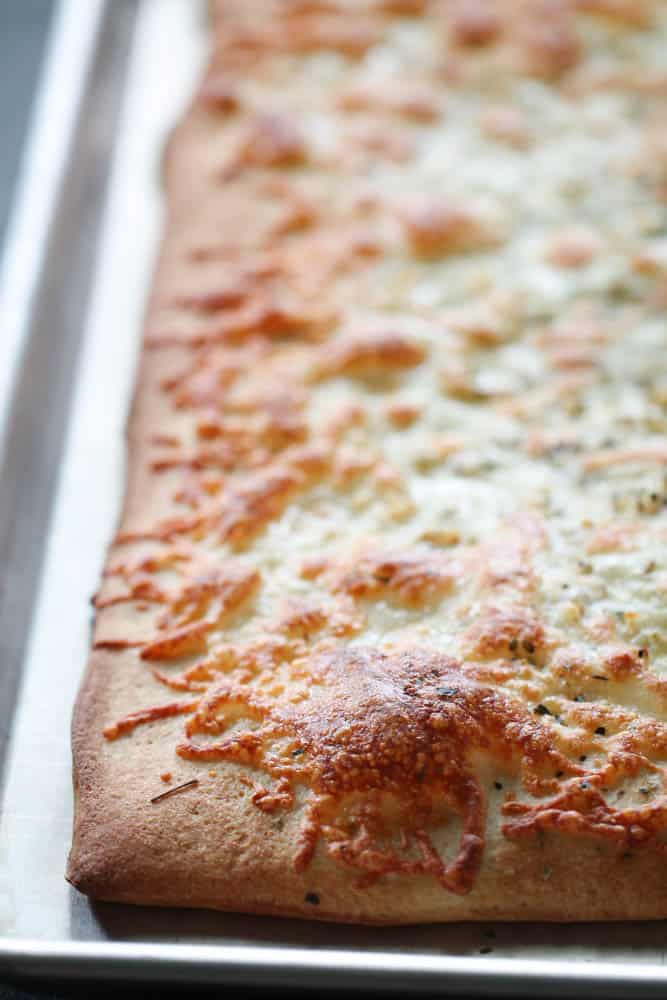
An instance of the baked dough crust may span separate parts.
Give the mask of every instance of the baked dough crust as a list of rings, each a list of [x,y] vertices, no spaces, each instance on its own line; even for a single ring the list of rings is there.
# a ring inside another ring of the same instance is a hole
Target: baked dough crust
[[[661,48],[667,41],[665,4],[600,0],[536,3],[304,0],[211,3],[212,58],[193,103],[170,137],[164,161],[167,224],[145,322],[144,346],[129,427],[127,491],[123,514],[97,597],[93,648],[72,721],[76,818],[67,877],[77,889],[101,900],[220,909],[372,924],[465,920],[609,920],[667,918],[666,819],[667,698],[663,609],[667,580],[665,382],[659,363],[665,338],[667,157]]]

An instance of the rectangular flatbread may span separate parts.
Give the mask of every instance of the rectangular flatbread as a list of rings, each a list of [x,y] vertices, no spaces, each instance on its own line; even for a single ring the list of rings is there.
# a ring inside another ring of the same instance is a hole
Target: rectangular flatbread
[[[591,920],[667,918],[667,516],[667,3],[646,0],[218,0],[210,4],[211,56],[197,93],[169,140],[163,163],[167,224],[145,322],[143,350],[130,424],[126,502],[98,592],[92,652],[72,723],[76,809],[68,880],[95,899],[377,923],[465,920]]]

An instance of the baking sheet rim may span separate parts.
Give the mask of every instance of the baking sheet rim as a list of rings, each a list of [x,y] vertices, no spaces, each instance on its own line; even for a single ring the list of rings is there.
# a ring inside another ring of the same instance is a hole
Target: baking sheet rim
[[[623,964],[601,960],[557,958],[506,958],[489,955],[469,956],[440,955],[414,950],[404,953],[338,948],[299,948],[292,945],[136,943],[8,938],[0,940],[0,965],[14,973],[37,976],[56,975],[121,978],[135,977],[139,980],[179,978],[204,982],[231,981],[262,984],[359,985],[400,989],[406,987],[465,992],[507,993],[508,989],[527,993],[539,987],[546,993],[572,993],[584,989],[593,996],[599,992],[609,996],[631,987],[637,997],[663,990],[667,984],[667,969],[653,962]],[[49,265],[43,257],[35,257],[33,266],[41,272]],[[62,8],[75,9],[80,0],[62,0]],[[53,185],[54,210],[63,189]],[[50,74],[43,74],[42,88],[49,86]],[[53,38],[49,41],[51,53],[57,48]],[[93,73],[80,86],[90,85]],[[102,9],[110,0],[99,0]]]
[[[31,962],[30,971],[36,975],[66,973],[69,969],[82,976],[101,976],[120,979],[134,972],[138,979],[153,978],[158,971],[160,981],[177,977],[191,981],[220,982],[220,975],[228,972],[231,981],[260,984],[268,977],[273,985],[303,984],[321,984],[321,976],[337,977],[337,982],[329,978],[326,985],[360,985],[397,989],[410,985],[429,990],[442,985],[445,975],[448,989],[486,990],[487,995],[506,994],[509,987],[528,991],[542,986],[545,995],[585,989],[591,997],[600,992],[612,997],[616,989],[633,988],[633,996],[649,995],[667,984],[667,969],[639,963],[615,966],[608,963],[574,963],[562,960],[459,957],[422,954],[402,955],[391,952],[342,951],[334,949],[309,950],[304,948],[233,945],[166,944],[108,942],[101,946],[95,943],[73,942],[64,945],[17,939],[9,942],[0,942],[0,959],[5,959],[12,971],[26,971],[26,963]]]

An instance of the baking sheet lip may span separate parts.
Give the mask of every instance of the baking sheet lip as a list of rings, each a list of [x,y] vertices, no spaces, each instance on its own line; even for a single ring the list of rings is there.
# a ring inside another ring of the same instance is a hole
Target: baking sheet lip
[[[515,993],[564,989],[571,993],[575,989],[608,989],[608,995],[622,995],[615,991],[632,987],[639,996],[666,987],[667,971],[655,962],[624,964],[602,960],[515,957],[436,955],[413,949],[404,953],[327,948],[302,949],[292,945],[282,946],[217,944],[135,943],[115,941],[95,942],[30,938],[0,938],[0,968],[38,977],[55,974],[93,977],[100,976],[150,978],[188,977],[221,981],[269,982],[272,976],[297,981],[302,977],[314,983],[330,976],[332,987],[351,979],[368,986],[371,975],[387,989],[409,981],[411,986],[460,992],[473,989],[496,994],[514,988]]]
[[[120,977],[143,970],[160,979],[196,970],[203,981],[209,974],[234,973],[234,978],[254,980],[263,971],[284,977],[310,975],[365,980],[369,977],[398,977],[431,982],[445,975],[456,978],[458,986],[475,981],[476,987],[494,987],[493,992],[504,990],[513,982],[524,987],[631,987],[635,988],[667,986],[667,969],[647,963],[614,963],[599,961],[576,963],[562,959],[545,959],[436,955],[392,952],[268,946],[138,943],[51,942],[17,938],[0,941],[0,964],[23,969],[28,961],[35,975],[64,971]]]
[[[3,363],[0,370],[0,472],[5,476],[11,463],[12,436],[16,413],[21,404],[20,389],[27,372],[30,348],[39,332],[39,310],[47,288],[53,242],[60,211],[71,185],[71,169],[87,95],[90,91],[110,0],[58,0],[53,9],[37,84],[5,238],[0,248],[0,327],[3,331]],[[16,633],[19,655],[15,656],[11,640],[3,636],[3,672],[0,676],[0,796],[6,780],[6,760],[16,708],[19,702],[25,647],[39,590],[36,586],[30,599],[21,606],[26,610]],[[0,549],[5,534],[12,532],[12,510],[3,509],[0,524]],[[46,499],[45,523],[37,526],[47,534],[53,498]],[[63,442],[69,414],[69,405],[64,410]],[[4,563],[0,595],[9,575]],[[39,583],[42,569],[38,565],[33,581]]]
[[[45,265],[50,232],[66,176],[78,115],[88,83],[88,75],[107,0],[93,0],[85,5],[85,16],[81,18],[82,0],[59,0],[52,11],[42,63],[36,87],[4,241],[0,247],[0,317],[3,333],[3,364],[0,373],[0,432],[3,436],[24,345],[30,333],[30,319],[37,283]],[[75,73],[71,72],[72,56],[76,52]],[[61,70],[67,64],[70,71],[65,75]]]

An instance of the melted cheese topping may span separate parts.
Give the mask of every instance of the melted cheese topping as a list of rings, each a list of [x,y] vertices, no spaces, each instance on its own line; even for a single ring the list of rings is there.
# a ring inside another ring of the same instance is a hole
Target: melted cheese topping
[[[447,891],[468,892],[483,858],[489,766],[515,777],[501,809],[505,837],[545,830],[664,849],[667,739],[667,506],[666,469],[667,150],[665,143],[667,8],[658,0],[546,0],[540,3],[439,0],[263,0],[262,5],[218,0],[213,5],[213,52],[205,80],[166,160],[170,218],[163,279],[154,296],[146,338],[146,411],[131,447],[144,494],[125,519],[97,599],[97,647],[136,650],[136,670],[154,673],[156,706],[144,706],[105,729],[109,741],[172,714],[189,715],[177,753],[192,760],[237,762],[257,809],[303,812],[295,864],[305,867],[319,843],[368,882],[391,872],[434,875]],[[461,844],[450,861],[438,852],[436,831],[452,817],[459,826]],[[190,694],[165,703],[163,687]]]

